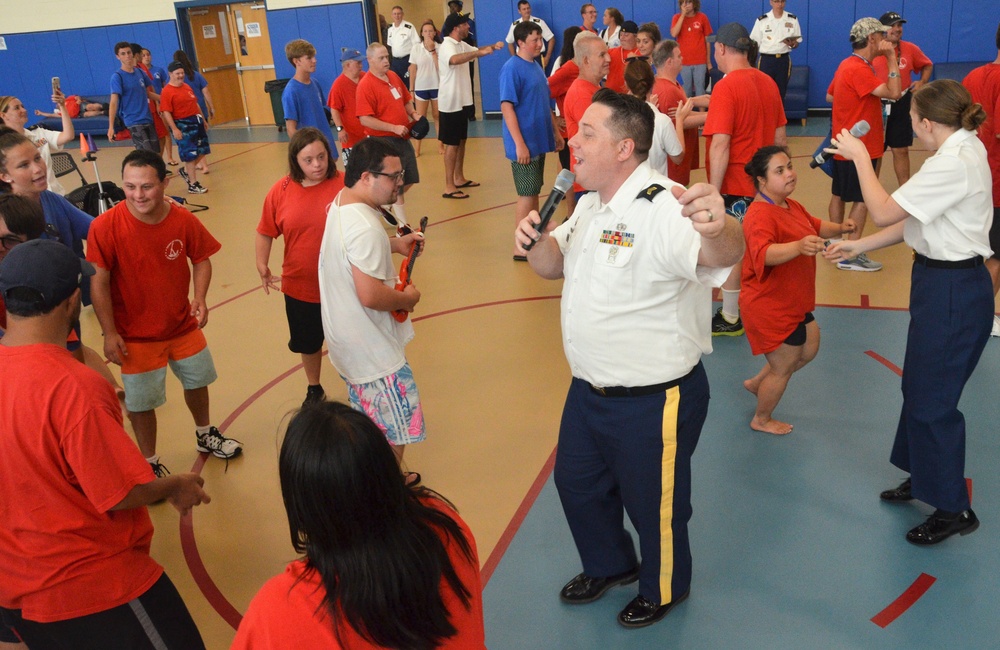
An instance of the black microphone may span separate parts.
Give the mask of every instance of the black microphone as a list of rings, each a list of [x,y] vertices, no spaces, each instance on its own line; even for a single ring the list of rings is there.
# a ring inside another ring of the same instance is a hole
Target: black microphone
[[[859,138],[867,134],[870,130],[870,124],[865,120],[861,120],[852,127],[849,132],[852,136]],[[813,159],[810,163],[810,168],[816,168],[826,163],[828,159],[836,154],[820,151]],[[835,144],[831,144],[831,148],[837,149]]]
[[[575,179],[575,174],[568,169],[564,169],[558,175],[555,181],[552,189],[545,203],[539,213],[541,221],[534,226],[536,232],[541,233],[545,230],[546,226],[560,202],[565,198],[566,193],[571,192]],[[523,246],[524,250],[530,250],[535,243],[534,239]]]

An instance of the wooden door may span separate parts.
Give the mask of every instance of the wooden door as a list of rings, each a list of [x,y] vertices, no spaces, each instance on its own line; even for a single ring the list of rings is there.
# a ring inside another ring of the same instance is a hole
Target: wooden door
[[[215,5],[188,10],[199,70],[206,77],[213,102],[215,113],[212,123],[217,124],[241,120],[245,121],[247,117],[238,76],[234,40],[227,16],[228,5]]]
[[[274,125],[274,118],[269,95],[264,90],[264,83],[276,78],[267,22],[265,5],[261,2],[231,3],[229,13],[230,31],[234,36],[234,51],[236,55],[237,69],[250,125]]]

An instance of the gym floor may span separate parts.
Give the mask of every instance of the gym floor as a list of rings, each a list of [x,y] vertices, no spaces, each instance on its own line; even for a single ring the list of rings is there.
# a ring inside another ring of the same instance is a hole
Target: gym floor
[[[969,429],[967,470],[982,526],[976,533],[929,549],[910,546],[902,535],[930,512],[925,505],[881,505],[876,494],[903,479],[887,460],[901,400],[898,377],[906,338],[910,251],[903,244],[874,254],[886,267],[879,273],[847,273],[819,260],[816,314],[824,335],[818,358],[794,377],[775,415],[797,425],[789,436],[774,437],[748,428],[755,401],[740,383],[760,368],[743,337],[715,339],[715,352],[705,359],[714,397],[694,462],[692,539],[695,567],[691,597],[656,626],[628,632],[614,623],[615,614],[634,596],[633,586],[614,589],[595,604],[572,607],[560,603],[557,590],[581,568],[551,480],[559,417],[569,380],[559,332],[559,283],[545,281],[511,258],[515,191],[495,120],[472,124],[465,175],[483,184],[465,201],[443,200],[443,164],[435,140],[426,140],[419,161],[422,181],[406,195],[409,221],[429,216],[427,247],[413,274],[423,298],[413,316],[417,335],[406,350],[424,401],[429,438],[406,452],[405,465],[454,502],[475,533],[484,576],[487,643],[492,648],[748,647],[910,648],[919,645],[991,646],[999,632],[996,539],[998,442],[991,435],[1000,343],[990,342],[962,402]],[[179,177],[170,183],[173,193],[210,207],[198,215],[224,247],[213,259],[208,338],[220,376],[210,389],[214,423],[246,445],[243,456],[228,463],[196,453],[192,422],[175,378],[168,379],[168,403],[159,410],[161,461],[172,471],[200,471],[213,500],[182,520],[168,504],[150,508],[156,530],[152,552],[178,587],[211,649],[228,648],[241,615],[260,586],[294,558],[278,485],[277,455],[284,423],[306,394],[299,357],[289,352],[281,296],[264,294],[255,269],[253,243],[263,197],[286,169],[286,136],[270,127],[212,129],[211,173],[201,180],[210,192],[189,198]],[[788,129],[800,181],[793,197],[819,218],[826,218],[830,179],[806,164],[829,123],[821,118]],[[126,147],[107,147],[98,152],[101,179],[118,181]],[[346,400],[346,390],[332,366],[324,365],[323,384],[330,399]],[[99,323],[89,308],[83,314],[84,342],[101,351]],[[555,156],[549,156],[544,193],[559,170]],[[927,154],[916,148],[910,153],[915,171]],[[271,268],[278,273],[282,245],[274,246]],[[888,168],[882,180],[891,191],[897,184]],[[89,181],[95,178],[91,164],[80,164]]]

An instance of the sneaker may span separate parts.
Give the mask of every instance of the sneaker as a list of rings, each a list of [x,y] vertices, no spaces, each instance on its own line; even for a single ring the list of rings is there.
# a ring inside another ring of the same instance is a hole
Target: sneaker
[[[189,181],[188,173],[187,173],[185,168],[181,167],[179,170],[180,175],[186,182]]]
[[[869,272],[879,271],[883,268],[882,264],[869,259],[865,253],[861,253],[856,257],[852,259],[843,260],[838,263],[838,268],[842,270]]]
[[[994,316],[992,328],[991,333],[991,337],[1000,337],[1000,317]]]
[[[187,190],[189,194],[203,194],[207,192],[207,188],[205,188],[198,182],[192,183],[188,182],[187,186]]]
[[[158,478],[163,478],[171,473],[169,471],[162,463],[156,462],[158,463],[150,463],[151,468],[154,474]]]
[[[198,452],[211,453],[217,457],[227,459],[233,458],[240,455],[243,450],[242,443],[234,439],[223,436],[216,427],[212,426],[208,432],[204,434],[199,434],[196,432]]]
[[[302,404],[303,408],[311,404],[318,404],[324,402],[326,398],[325,392],[321,385],[313,386],[311,385],[307,387],[307,392],[306,397]]]
[[[712,336],[740,336],[744,334],[744,330],[741,319],[738,318],[735,323],[730,323],[722,314],[722,308],[720,307],[712,318]]]

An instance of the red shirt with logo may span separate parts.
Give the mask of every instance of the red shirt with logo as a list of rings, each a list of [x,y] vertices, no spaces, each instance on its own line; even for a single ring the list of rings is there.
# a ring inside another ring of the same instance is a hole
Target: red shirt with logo
[[[708,17],[704,13],[698,12],[690,17],[682,17],[681,13],[675,14],[670,25],[675,25],[678,20],[683,19],[681,30],[676,39],[680,48],[684,66],[707,64],[707,52],[706,37],[713,33]]]

